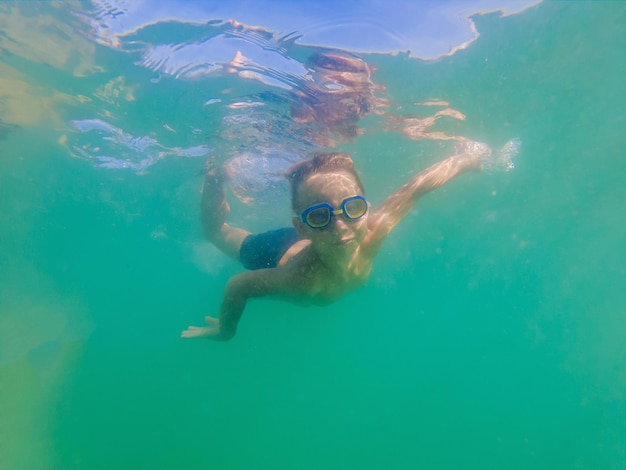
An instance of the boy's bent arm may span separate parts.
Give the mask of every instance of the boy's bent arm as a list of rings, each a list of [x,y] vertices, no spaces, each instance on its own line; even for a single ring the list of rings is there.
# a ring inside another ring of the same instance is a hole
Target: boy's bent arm
[[[226,285],[220,309],[219,320],[211,317],[205,317],[208,327],[190,327],[182,333],[181,337],[190,338],[197,338],[201,337],[218,340],[229,340],[235,335],[239,321],[243,313],[248,298],[279,294],[291,294],[294,289],[294,276],[288,276],[285,268],[279,267],[246,272],[232,277]]]
[[[235,335],[238,323],[243,313],[246,303],[249,298],[258,297],[281,293],[281,287],[285,289],[284,281],[280,282],[283,269],[279,268],[271,268],[242,273],[231,278],[226,285],[220,309],[219,321],[220,333],[220,339],[226,340],[230,339]]]
[[[441,186],[462,173],[469,171],[477,171],[481,169],[481,155],[465,153],[452,156],[427,168],[419,173],[387,198],[380,206],[373,210],[368,221],[368,226],[370,230],[370,243],[376,244],[383,241],[399,221],[409,213],[421,196]]]

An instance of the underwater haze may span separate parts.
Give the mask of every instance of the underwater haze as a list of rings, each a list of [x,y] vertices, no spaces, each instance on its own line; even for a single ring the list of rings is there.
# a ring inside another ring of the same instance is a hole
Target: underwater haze
[[[353,8],[309,1],[213,2],[110,1],[0,1],[0,469],[622,469],[626,468],[626,115],[626,3],[619,1],[532,1],[360,2]],[[229,342],[181,339],[181,331],[218,311],[226,280],[244,270],[203,238],[199,218],[200,189],[206,163],[227,165],[233,171],[228,191],[232,224],[257,232],[291,225],[289,197],[282,175],[287,166],[328,148],[350,153],[374,207],[420,170],[454,153],[456,135],[489,144],[496,151],[508,142],[519,146],[513,169],[466,174],[424,197],[387,240],[364,287],[325,307],[303,307],[271,298],[249,301],[236,337]],[[294,114],[303,99],[344,90],[345,83],[330,81],[309,62],[320,51],[333,51],[367,66],[372,99],[347,126],[339,128]],[[431,129],[423,121],[440,111]]]

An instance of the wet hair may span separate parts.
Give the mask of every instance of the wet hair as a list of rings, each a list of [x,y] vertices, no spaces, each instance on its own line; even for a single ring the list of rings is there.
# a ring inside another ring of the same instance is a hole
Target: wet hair
[[[310,159],[299,162],[291,166],[286,173],[286,177],[291,185],[291,196],[292,208],[296,211],[296,201],[299,185],[309,177],[318,173],[330,173],[341,172],[349,175],[353,177],[362,193],[364,192],[362,183],[358,174],[354,168],[352,159],[347,153],[317,153]]]
[[[373,70],[361,57],[342,51],[325,50],[316,52],[307,59],[306,65],[310,73],[310,78],[294,91],[294,99],[291,103],[291,115],[294,121],[301,123],[311,123],[328,133],[348,140],[358,136],[357,121],[372,112],[380,103],[373,92],[383,89],[370,80]]]

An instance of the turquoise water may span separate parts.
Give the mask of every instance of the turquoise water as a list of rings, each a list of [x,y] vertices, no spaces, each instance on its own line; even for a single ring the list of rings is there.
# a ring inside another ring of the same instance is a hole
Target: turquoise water
[[[2,54],[0,152],[0,469],[393,468],[626,469],[626,192],[624,63],[626,8],[623,2],[547,2],[515,16],[475,16],[479,40],[451,56],[427,63],[398,54],[366,57],[377,69],[375,77],[396,103],[407,104],[437,96],[468,116],[454,127],[462,134],[497,145],[517,136],[524,142],[514,172],[466,175],[424,198],[388,240],[365,287],[324,308],[303,308],[273,300],[255,300],[248,306],[236,338],[230,344],[181,340],[179,331],[217,309],[224,283],[241,269],[202,239],[197,215],[203,158],[168,157],[141,173],[97,167],[89,159],[72,157],[65,142],[68,121],[115,113],[119,126],[145,136],[157,128],[160,143],[170,149],[182,144],[162,125],[205,128],[218,125],[221,112],[195,106],[231,86],[245,88],[227,76],[213,80],[149,82],[153,75],[135,66],[136,57],[93,44],[80,45],[64,58],[62,44],[51,42],[49,57],[14,52]],[[368,133],[341,146],[352,154],[374,205],[421,168],[445,156],[445,147],[381,131]],[[289,224],[290,213],[235,205],[232,219],[252,227]],[[93,90],[122,76],[131,100],[111,91],[110,102],[93,100]],[[206,135],[189,132],[185,147],[219,145]],[[98,74],[78,73],[98,66],[107,71]],[[92,96],[81,105],[69,97]]]

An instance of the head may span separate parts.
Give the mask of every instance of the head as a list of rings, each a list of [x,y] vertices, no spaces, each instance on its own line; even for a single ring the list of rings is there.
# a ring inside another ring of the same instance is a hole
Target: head
[[[322,71],[328,74],[352,74],[353,77],[362,77],[359,81],[364,81],[370,78],[372,71],[369,65],[363,59],[353,54],[344,51],[334,50],[327,50],[312,54],[307,61],[307,65],[312,69]]]
[[[350,138],[355,137],[356,133],[355,127],[358,120],[373,111],[377,105],[377,100],[374,93],[378,87],[371,82],[372,67],[359,57],[343,51],[326,50],[321,52],[317,52],[308,58],[306,63],[312,78],[312,82],[302,89],[298,100],[292,104],[292,118],[298,122],[314,122],[318,124],[332,126],[333,130]]]
[[[337,210],[342,208],[342,201],[350,197],[364,195],[363,185],[353,166],[351,157],[344,153],[324,153],[317,154],[311,159],[296,164],[287,171],[287,177],[291,184],[292,207],[296,215],[293,220],[295,226],[303,236],[310,239],[318,247],[326,246],[332,248],[340,247],[344,249],[350,246],[357,247],[363,239],[367,231],[367,212],[361,217],[351,219],[344,214],[333,214],[329,224],[322,228],[314,228],[306,224],[301,218],[301,214],[312,206],[325,203]]]

